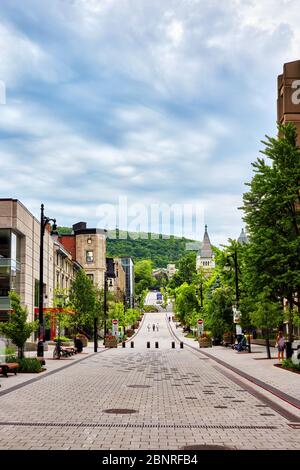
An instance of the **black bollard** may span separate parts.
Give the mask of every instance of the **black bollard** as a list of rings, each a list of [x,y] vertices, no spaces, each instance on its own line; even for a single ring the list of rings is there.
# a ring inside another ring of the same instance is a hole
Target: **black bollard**
[[[134,341],[131,341],[130,345],[131,343],[131,348],[134,348]]]
[[[180,343],[180,348],[183,349],[183,344],[185,343],[181,342]]]
[[[148,341],[147,344],[147,348],[150,348],[150,341]]]
[[[172,349],[175,349],[175,341],[173,341],[172,344]]]
[[[159,343],[157,342],[155,342],[155,348],[159,348]]]

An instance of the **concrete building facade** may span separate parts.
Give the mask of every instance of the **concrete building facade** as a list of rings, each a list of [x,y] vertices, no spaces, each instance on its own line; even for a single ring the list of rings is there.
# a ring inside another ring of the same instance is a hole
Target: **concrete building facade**
[[[12,290],[20,294],[22,301],[27,307],[30,321],[34,320],[34,308],[38,307],[39,279],[39,263],[40,231],[40,223],[28,210],[21,202],[15,199],[0,199],[0,320],[7,320],[9,317],[10,301],[7,293]],[[54,257],[53,242],[49,230],[46,229],[44,239],[44,300],[43,304],[45,309],[52,304],[54,283],[53,274]]]

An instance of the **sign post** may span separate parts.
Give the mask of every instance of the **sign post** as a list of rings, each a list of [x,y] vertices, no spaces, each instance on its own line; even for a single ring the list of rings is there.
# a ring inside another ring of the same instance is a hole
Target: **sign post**
[[[112,320],[112,335],[116,337],[117,339],[118,337],[118,320]]]
[[[199,338],[202,334],[204,329],[204,323],[202,319],[199,319],[197,322],[197,332]]]

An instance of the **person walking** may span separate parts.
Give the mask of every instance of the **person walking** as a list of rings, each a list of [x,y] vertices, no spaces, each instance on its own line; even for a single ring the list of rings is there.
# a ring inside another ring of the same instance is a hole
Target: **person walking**
[[[278,351],[278,361],[280,361],[280,359],[284,360],[285,339],[285,338],[283,334],[283,331],[279,331],[278,335],[276,339],[276,343]]]
[[[156,330],[158,333],[159,329],[159,325],[160,324],[156,323]]]
[[[150,333],[151,327],[150,322],[147,326],[148,332],[149,333]]]
[[[153,332],[155,332],[155,326],[154,322],[152,326]]]

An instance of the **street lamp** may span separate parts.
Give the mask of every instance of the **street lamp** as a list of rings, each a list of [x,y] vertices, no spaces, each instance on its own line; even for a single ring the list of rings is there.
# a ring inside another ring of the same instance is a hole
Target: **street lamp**
[[[227,262],[225,266],[229,269],[230,267],[229,258],[232,258],[234,262],[235,282],[235,300],[234,319],[240,317],[239,304],[240,297],[239,282],[239,268],[238,261],[237,244],[234,245],[234,250],[232,254],[227,256]],[[248,337],[248,348],[250,354],[251,352],[250,334]]]
[[[61,353],[60,341],[61,329],[61,313],[59,310],[58,315],[58,322],[57,341],[57,355],[58,359],[60,359]],[[58,308],[60,309],[62,308],[64,304],[63,300],[64,298],[63,294],[59,293],[56,296],[58,300]]]
[[[39,339],[37,347],[37,357],[44,357],[44,337],[45,333],[44,328],[43,305],[43,274],[44,240],[45,229],[49,222],[53,222],[52,233],[56,231],[57,229],[56,223],[56,219],[49,218],[44,215],[44,204],[41,204],[40,234],[40,259],[39,282],[39,322],[38,337]]]
[[[107,297],[108,283],[108,279],[111,279],[116,277],[114,269],[114,264],[113,259],[107,257],[106,262],[106,270],[104,273],[104,344],[105,342],[105,338],[107,334]]]

